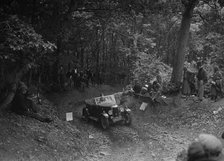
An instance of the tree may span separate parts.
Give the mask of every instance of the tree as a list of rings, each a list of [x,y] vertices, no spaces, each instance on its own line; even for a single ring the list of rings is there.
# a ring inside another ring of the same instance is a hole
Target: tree
[[[0,106],[0,110],[4,108],[13,100],[18,81],[20,81],[22,77],[30,67],[31,69],[39,59],[46,54],[53,51],[55,49],[55,45],[49,42],[45,42],[42,38],[42,36],[36,33],[34,29],[29,25],[23,21],[16,16],[6,15],[4,21],[1,21],[0,32],[2,36],[0,43],[1,50],[0,54],[1,68],[2,72],[1,79],[1,95],[1,99],[3,99]],[[7,91],[2,92],[2,88],[5,88],[8,87]]]
[[[16,32],[20,31],[29,36],[33,35],[36,39],[25,39],[3,33],[1,37],[2,41],[6,40],[11,47],[4,46],[0,46],[1,52],[0,66],[4,66],[0,71],[0,75],[4,75],[4,70],[12,65],[7,65],[5,58],[11,58],[17,62],[26,57],[28,61],[24,64],[34,64],[39,67],[40,71],[48,77],[51,75],[51,81],[46,82],[54,84],[56,83],[58,63],[66,65],[71,62],[70,67],[77,66],[82,70],[88,66],[95,72],[103,72],[108,79],[108,83],[114,83],[119,80],[118,76],[124,73],[130,77],[131,75],[138,79],[138,74],[154,76],[153,67],[154,59],[173,67],[172,79],[175,83],[181,81],[183,64],[186,53],[187,45],[189,45],[189,56],[192,60],[196,58],[195,54],[206,57],[213,55],[215,61],[221,63],[223,55],[223,35],[222,4],[220,7],[217,1],[200,1],[199,6],[196,0],[169,1],[165,0],[143,0],[139,1],[129,0],[104,0],[100,1],[84,0],[57,0],[53,1],[49,0],[21,0],[23,1],[14,0],[12,1],[1,1],[0,12],[8,16],[16,15],[19,23],[17,25],[19,30],[11,28]],[[57,50],[54,50],[54,54],[43,54],[48,52],[39,47],[49,45],[48,41],[56,44]],[[210,10],[203,6],[205,3],[212,8]],[[47,72],[44,68],[46,65],[51,69]],[[36,44],[42,44],[36,48],[32,48]],[[0,23],[4,24],[5,20],[1,18]],[[189,30],[195,27],[199,29],[196,30]],[[179,34],[177,31],[180,23]],[[182,15],[179,13],[184,9]],[[195,14],[192,18],[193,10]],[[26,26],[24,30],[22,26]],[[36,41],[37,39],[42,41]]]
[[[182,0],[182,2],[184,6],[184,11],[182,17],[181,25],[180,27],[179,34],[177,42],[177,46],[176,50],[175,57],[176,58],[174,63],[172,77],[172,82],[177,83],[181,82],[182,80],[182,76],[184,64],[185,58],[186,46],[188,41],[190,28],[193,11],[198,2],[198,0]]]

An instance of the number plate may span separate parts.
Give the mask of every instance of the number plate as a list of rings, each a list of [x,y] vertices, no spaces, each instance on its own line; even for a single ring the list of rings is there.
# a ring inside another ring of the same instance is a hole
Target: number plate
[[[111,120],[113,120],[113,122],[121,121],[122,119],[122,117],[120,116],[116,117],[115,117]]]

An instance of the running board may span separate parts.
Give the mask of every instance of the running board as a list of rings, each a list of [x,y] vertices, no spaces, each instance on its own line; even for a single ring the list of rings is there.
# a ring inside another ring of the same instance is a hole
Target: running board
[[[99,120],[95,117],[91,116],[89,116],[89,119],[96,121],[97,121]]]

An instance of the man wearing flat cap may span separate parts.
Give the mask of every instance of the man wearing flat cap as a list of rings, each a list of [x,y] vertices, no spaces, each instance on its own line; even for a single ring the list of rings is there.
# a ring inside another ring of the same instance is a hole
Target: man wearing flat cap
[[[183,152],[177,157],[176,161],[224,161],[223,148],[222,143],[218,138],[213,135],[209,134],[200,134],[197,140],[191,144],[190,145],[188,148],[188,150]]]

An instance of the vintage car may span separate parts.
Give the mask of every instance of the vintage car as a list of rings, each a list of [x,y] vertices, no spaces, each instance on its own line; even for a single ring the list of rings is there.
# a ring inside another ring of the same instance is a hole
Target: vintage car
[[[124,105],[120,104],[120,99],[119,97],[123,94],[119,93],[116,93],[116,94],[97,97],[91,99],[85,100],[85,106],[83,109],[82,117],[86,120],[90,120],[89,119],[99,122],[103,129],[107,129],[110,125],[117,122],[121,122],[126,125],[130,125],[131,123],[131,116],[130,114],[131,110],[127,107]]]

